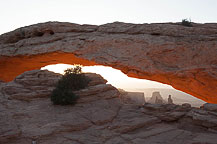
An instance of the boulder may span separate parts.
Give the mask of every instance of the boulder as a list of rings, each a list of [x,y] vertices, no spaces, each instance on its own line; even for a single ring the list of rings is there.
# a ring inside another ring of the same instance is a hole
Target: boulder
[[[51,72],[47,70],[31,70],[33,71],[28,71],[16,77],[15,80],[8,83],[3,83],[1,87],[2,93],[2,94],[10,99],[13,99],[26,101],[30,101],[36,98],[41,98],[50,97],[51,93],[57,84],[58,80],[60,79],[62,75],[57,73]],[[85,73],[85,77],[86,75],[90,81],[88,85],[88,87],[92,87],[90,89],[95,89],[95,91],[95,93],[93,91],[92,94],[93,96],[100,88],[96,89],[94,87],[94,86],[102,84],[103,85],[104,83],[106,88],[100,87],[102,88],[101,92],[107,88],[109,90],[110,86],[105,84],[108,82],[101,76],[97,74],[93,73]],[[87,95],[91,95],[90,93],[87,93]],[[92,90],[89,90],[87,91],[91,91]]]
[[[163,121],[169,122],[176,121],[183,117],[185,117],[183,116],[187,113],[184,112],[175,111],[171,112],[165,112],[165,113],[158,116],[160,120],[161,119]]]
[[[188,109],[191,108],[191,104],[187,103],[183,103],[185,104],[182,104],[182,106],[184,109]]]
[[[199,109],[192,109],[186,116],[191,118],[192,119],[192,123],[196,124],[194,125],[199,125],[204,127],[209,128],[216,130],[217,130],[217,112],[213,113],[211,113],[208,111],[203,110]]]
[[[210,111],[214,111],[217,112],[217,104],[213,104],[207,103],[203,105],[203,109]]]

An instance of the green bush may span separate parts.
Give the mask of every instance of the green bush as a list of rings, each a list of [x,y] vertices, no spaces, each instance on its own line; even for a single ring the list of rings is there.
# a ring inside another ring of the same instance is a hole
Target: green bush
[[[191,27],[192,27],[191,21],[186,19],[183,19],[181,24],[184,26]]]
[[[84,88],[87,87],[87,86],[89,82],[88,78],[83,74],[80,66],[76,66],[75,68],[67,69],[64,71],[64,75],[62,77],[58,82],[56,87],[53,91],[51,95],[51,100],[53,103],[54,104],[64,105],[71,104],[75,104],[77,100],[79,97],[74,94],[73,91],[79,90]]]
[[[51,101],[54,103],[52,104],[61,105],[75,104],[77,100],[79,97],[74,94],[71,90],[65,89],[55,88],[57,89],[54,89],[51,96]]]

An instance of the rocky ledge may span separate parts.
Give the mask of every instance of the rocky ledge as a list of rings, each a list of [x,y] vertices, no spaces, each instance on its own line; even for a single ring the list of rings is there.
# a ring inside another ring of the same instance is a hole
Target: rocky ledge
[[[0,83],[0,142],[6,144],[29,144],[34,141],[38,144],[89,144],[141,144],[145,143],[152,144],[184,144],[216,144],[217,140],[217,106],[214,104],[206,104],[200,108],[193,108],[190,104],[177,105],[169,104],[165,105],[144,103],[144,105],[129,104],[123,103],[121,94],[114,86],[105,83],[108,82],[99,75],[90,73],[86,74],[91,80],[88,87],[85,89],[74,92],[81,97],[75,106],[60,106],[52,104],[49,97],[51,92],[54,88],[56,83],[62,75],[54,73],[48,71],[34,70],[25,73],[17,77],[14,81],[7,83]]]

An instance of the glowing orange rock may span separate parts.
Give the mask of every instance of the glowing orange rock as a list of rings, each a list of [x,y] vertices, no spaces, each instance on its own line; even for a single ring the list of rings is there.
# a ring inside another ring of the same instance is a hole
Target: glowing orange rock
[[[94,65],[101,65],[110,66],[114,68],[119,69],[130,77],[134,77],[142,79],[147,79],[156,81],[171,85],[175,88],[190,94],[207,102],[212,103],[217,103],[217,24],[193,24],[193,27],[186,27],[177,23],[153,24],[132,24],[116,22],[99,26],[91,25],[81,25],[69,23],[49,22],[20,28],[14,31],[4,34],[0,36],[0,79],[4,81],[11,81],[18,75],[28,70],[37,69],[47,65],[60,63],[71,64]]]

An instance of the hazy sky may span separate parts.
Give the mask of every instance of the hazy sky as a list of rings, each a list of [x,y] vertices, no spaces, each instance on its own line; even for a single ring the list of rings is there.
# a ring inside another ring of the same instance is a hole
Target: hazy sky
[[[75,23],[82,24],[94,24],[98,25],[112,22],[117,21],[133,23],[146,23],[169,22],[180,22],[182,19],[189,18],[194,22],[202,23],[213,22],[217,22],[217,0],[0,0],[0,34],[10,31],[14,30],[14,29],[32,24],[49,21],[58,21]],[[162,87],[171,88],[168,86],[161,86],[155,83],[147,83],[147,81],[141,82],[141,80],[137,81],[137,82],[132,79],[126,79],[125,80],[126,76],[121,76],[116,72],[114,72],[113,77],[116,78],[110,81],[116,81],[119,85],[121,84],[125,87],[128,83],[128,86],[132,85],[138,87],[147,87],[151,86],[156,87]],[[110,69],[98,69],[98,71],[111,74]],[[118,81],[124,78],[124,81]]]
[[[103,24],[111,22],[118,21],[134,23],[143,23],[166,22],[178,22],[185,18],[191,18],[192,21],[201,23],[210,22],[217,22],[217,0],[0,0],[0,19],[1,23],[0,28],[0,34],[13,30],[20,27],[41,22],[52,21],[59,21],[76,23],[83,24]]]
[[[100,66],[89,66],[87,67],[83,67],[82,70],[84,72],[90,72],[97,73],[104,77],[108,82],[110,84],[118,88],[124,89],[128,91],[144,91],[141,89],[152,88],[167,88],[171,89],[172,87],[168,85],[152,81],[139,79],[134,78],[130,78],[119,70],[114,69],[110,67]],[[74,66],[72,66],[64,64],[60,64],[56,65],[50,65],[43,68],[41,69],[48,69],[48,70],[63,74],[65,69],[72,67]]]

